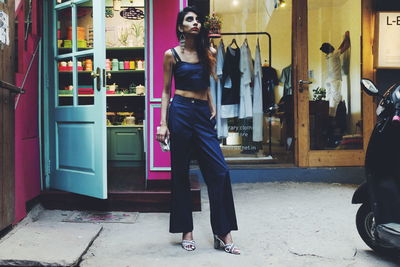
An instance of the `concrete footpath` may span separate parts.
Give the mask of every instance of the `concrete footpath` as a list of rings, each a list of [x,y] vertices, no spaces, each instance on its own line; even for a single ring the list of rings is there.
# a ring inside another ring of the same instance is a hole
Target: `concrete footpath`
[[[0,264],[8,264],[12,266],[27,266],[31,263],[35,266],[91,266],[96,267],[105,266],[109,267],[196,266],[241,266],[351,266],[370,267],[400,266],[395,260],[382,258],[370,250],[359,237],[355,225],[355,215],[359,205],[351,205],[351,198],[356,186],[333,184],[305,183],[250,183],[233,185],[239,231],[233,233],[234,240],[243,252],[241,256],[232,255],[213,249],[212,235],[209,220],[209,211],[206,187],[202,187],[202,212],[194,212],[194,237],[197,243],[197,249],[192,252],[184,251],[180,246],[180,235],[168,233],[169,214],[165,213],[140,213],[135,223],[72,223],[62,222],[71,211],[53,211],[36,209],[36,214],[31,215],[0,240]],[[43,235],[39,239],[37,233]]]

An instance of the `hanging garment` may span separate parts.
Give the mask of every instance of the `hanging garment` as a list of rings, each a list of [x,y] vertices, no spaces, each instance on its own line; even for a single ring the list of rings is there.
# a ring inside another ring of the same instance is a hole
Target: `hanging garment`
[[[221,118],[230,118],[237,117],[239,113],[240,91],[240,71],[239,67],[241,54],[239,48],[235,49],[229,46],[226,51],[223,66],[223,72],[221,81],[223,89],[222,88],[221,111]]]
[[[261,54],[260,50],[259,43],[257,43],[255,55],[254,68],[254,76],[253,99],[253,131],[252,136],[254,142],[258,142],[263,141],[263,105],[262,82],[262,74]]]
[[[216,74],[218,78],[216,82],[216,102],[217,114],[216,119],[217,131],[217,135],[219,139],[227,138],[228,134],[228,119],[226,118],[222,118],[221,113],[222,91],[223,93],[222,80],[223,74],[224,58],[225,50],[223,41],[221,39],[220,43],[217,49],[216,68]]]
[[[263,110],[265,113],[270,112],[269,108],[275,105],[275,90],[274,92],[275,87],[279,84],[277,73],[275,69],[269,66],[265,66],[267,67],[262,67],[262,82],[263,104]]]
[[[292,77],[292,70],[291,65],[289,65],[282,70],[282,73],[279,81],[283,84],[283,96],[290,95],[292,95],[293,94],[291,77]]]
[[[253,114],[252,101],[252,90],[251,85],[253,74],[252,72],[253,68],[251,53],[249,48],[247,42],[244,42],[240,49],[241,56],[240,59],[240,70],[241,74],[240,85],[240,95],[239,114],[239,118],[251,118]]]

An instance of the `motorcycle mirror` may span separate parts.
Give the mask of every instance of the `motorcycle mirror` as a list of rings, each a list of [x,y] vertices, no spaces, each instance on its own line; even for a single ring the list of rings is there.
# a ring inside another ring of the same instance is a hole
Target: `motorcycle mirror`
[[[371,80],[363,78],[362,80],[361,78],[361,82],[363,90],[369,95],[373,96],[377,96],[379,95],[379,91],[375,85]]]

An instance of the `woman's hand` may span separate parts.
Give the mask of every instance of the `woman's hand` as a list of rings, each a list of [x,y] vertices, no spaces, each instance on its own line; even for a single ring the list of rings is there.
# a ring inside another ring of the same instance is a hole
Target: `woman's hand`
[[[216,112],[217,111],[213,110],[212,109],[211,114],[210,120],[216,117]]]
[[[210,110],[211,114],[210,120],[214,118],[215,118],[216,114],[216,110],[213,104],[210,106]]]
[[[166,143],[165,142],[168,137],[169,138],[170,133],[168,127],[166,125],[162,125],[158,127],[157,128],[157,134],[156,138],[158,142]]]

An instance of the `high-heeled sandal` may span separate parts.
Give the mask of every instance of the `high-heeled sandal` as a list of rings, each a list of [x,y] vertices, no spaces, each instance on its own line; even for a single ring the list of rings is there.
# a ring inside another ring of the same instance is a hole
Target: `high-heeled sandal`
[[[239,248],[234,245],[234,243],[229,244],[225,244],[217,235],[214,235],[214,248],[217,249],[221,249],[228,253],[236,255],[240,255],[240,251]]]
[[[194,251],[196,249],[195,242],[194,240],[182,240],[181,246],[183,246],[181,247],[187,251]]]

